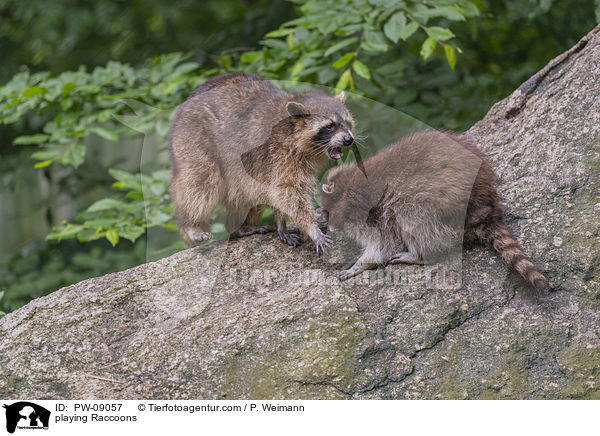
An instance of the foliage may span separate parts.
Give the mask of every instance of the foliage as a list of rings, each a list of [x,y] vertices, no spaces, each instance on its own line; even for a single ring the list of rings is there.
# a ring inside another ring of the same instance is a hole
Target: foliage
[[[264,37],[262,50],[246,52],[241,56],[240,67],[245,70],[250,69],[267,78],[283,78],[334,86],[339,91],[349,88],[360,94],[367,94],[375,87],[386,87],[389,75],[398,74],[401,64],[397,63],[391,67],[382,55],[398,45],[403,46],[408,39],[417,40],[420,45],[420,55],[424,61],[433,55],[437,47],[441,48],[452,70],[456,64],[456,52],[461,50],[456,44],[455,34],[448,28],[452,22],[468,20],[480,14],[474,0],[449,0],[421,1],[381,0],[366,1],[352,0],[308,0],[299,2],[300,17],[285,23],[278,29],[269,33]],[[229,59],[223,58],[222,64],[230,63]],[[371,87],[365,82],[372,82]]]
[[[194,52],[194,61],[200,63],[209,62],[214,54],[239,45],[253,45],[262,35],[293,15],[293,7],[288,2],[265,0],[202,0],[164,0],[119,2],[112,0],[57,0],[47,1],[25,0],[0,0],[0,14],[2,21],[0,28],[0,50],[3,54],[3,65],[0,71],[0,81],[5,82],[22,64],[35,71],[46,70],[56,73],[68,70],[76,70],[81,64],[91,68],[105,64],[110,60],[138,64],[157,54],[179,51]]]

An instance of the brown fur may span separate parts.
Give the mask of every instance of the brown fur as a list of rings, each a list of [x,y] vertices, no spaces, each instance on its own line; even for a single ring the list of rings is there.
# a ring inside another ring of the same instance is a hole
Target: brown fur
[[[429,263],[464,241],[481,241],[492,245],[508,264],[539,290],[548,288],[547,280],[525,254],[503,219],[503,211],[496,188],[497,180],[484,154],[463,136],[432,131],[425,131],[406,137],[382,150],[364,161],[368,180],[355,165],[342,165],[331,170],[323,187],[323,199],[323,207],[327,212],[330,226],[344,231],[358,240],[364,248],[364,254],[350,269],[342,272],[340,278],[345,279],[375,265],[388,263]]]
[[[224,206],[227,213],[226,228],[234,237],[269,231],[266,227],[257,226],[262,210],[267,206],[274,207],[280,239],[288,244],[297,245],[300,239],[290,235],[286,229],[286,217],[290,217],[317,245],[317,251],[322,252],[331,241],[318,228],[312,206],[312,193],[317,182],[316,175],[323,167],[328,157],[339,158],[344,139],[349,135],[353,120],[343,103],[343,96],[330,97],[320,92],[292,94],[285,92],[259,77],[245,74],[233,74],[212,79],[195,90],[179,109],[173,121],[169,137],[169,147],[172,171],[171,192],[181,237],[190,245],[211,238],[210,227],[211,218],[218,205]],[[324,141],[322,132],[326,125],[328,130]]]

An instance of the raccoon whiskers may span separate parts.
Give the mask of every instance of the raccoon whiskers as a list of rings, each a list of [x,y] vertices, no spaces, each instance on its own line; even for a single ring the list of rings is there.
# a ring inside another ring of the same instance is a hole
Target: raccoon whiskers
[[[357,140],[355,137],[354,143],[358,146],[356,147],[362,148],[366,150],[367,148],[367,147],[361,140]]]
[[[313,148],[310,153],[311,156],[315,156],[326,152],[330,146],[330,142],[328,141],[323,141],[321,142],[316,142],[314,147]]]

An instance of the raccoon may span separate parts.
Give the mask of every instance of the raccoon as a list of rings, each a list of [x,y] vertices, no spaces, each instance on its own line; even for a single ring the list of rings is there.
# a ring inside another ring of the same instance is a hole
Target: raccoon
[[[290,217],[300,230],[314,241],[320,255],[333,241],[319,229],[312,205],[312,196],[318,181],[317,176],[329,159],[336,160],[342,157],[343,148],[352,145],[354,120],[345,106],[344,93],[331,98],[322,92],[288,93],[259,77],[247,74],[234,74],[213,78],[196,89],[177,111],[172,123],[169,136],[169,147],[171,167],[171,191],[179,231],[186,244],[193,245],[212,238],[210,230],[211,219],[217,206],[222,205],[226,211],[226,229],[233,238],[272,231],[268,226],[258,226],[264,207],[273,207],[279,238],[285,243],[296,247],[302,239],[287,229],[286,221]]]
[[[477,241],[490,244],[510,266],[540,291],[548,289],[547,280],[525,254],[503,218],[503,209],[496,189],[497,179],[484,154],[464,136],[434,131],[426,131],[407,136],[363,161],[368,178],[353,164],[340,165],[329,171],[322,187],[323,210],[330,230],[339,230],[355,239],[365,250],[353,266],[339,273],[338,278],[344,280],[372,267],[388,263],[422,264],[435,262],[440,256],[463,242]]]

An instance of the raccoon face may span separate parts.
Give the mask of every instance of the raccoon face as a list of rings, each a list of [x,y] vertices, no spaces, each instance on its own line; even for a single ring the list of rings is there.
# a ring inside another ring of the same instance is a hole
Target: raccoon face
[[[342,157],[343,147],[348,147],[352,145],[354,141],[353,135],[350,129],[350,122],[346,120],[332,118],[334,119],[325,119],[316,126],[316,133],[313,138],[314,145],[316,150],[324,149],[327,153],[329,158],[336,161]]]
[[[306,132],[309,147],[307,151],[314,155],[325,154],[332,160],[339,160],[342,156],[343,148],[351,146],[355,140],[351,130],[354,126],[354,121],[351,115],[344,105],[345,98],[343,93],[332,98],[322,94],[314,94],[307,97],[302,103],[293,101],[287,104],[286,109],[290,115],[303,120],[303,128]]]

